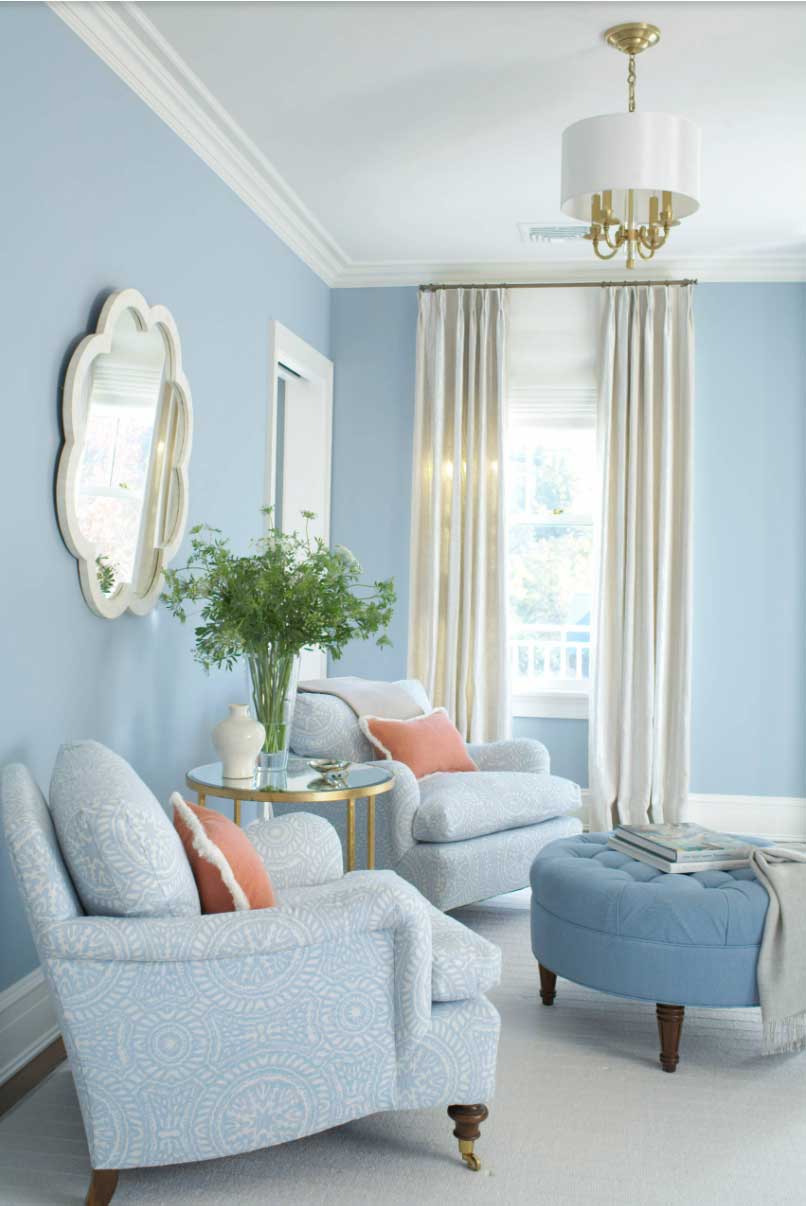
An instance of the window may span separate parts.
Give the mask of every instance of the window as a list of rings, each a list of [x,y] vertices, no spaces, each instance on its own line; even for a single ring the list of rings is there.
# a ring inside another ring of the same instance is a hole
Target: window
[[[585,320],[590,313],[575,296],[557,308],[556,296],[567,291],[553,290],[526,301],[517,299],[522,311],[514,313],[508,408],[507,486],[507,554],[510,666],[513,714],[517,716],[586,717],[592,665],[591,620],[594,581],[593,550],[596,483],[596,453],[594,364],[595,326]],[[536,333],[542,333],[542,344],[536,345]]]

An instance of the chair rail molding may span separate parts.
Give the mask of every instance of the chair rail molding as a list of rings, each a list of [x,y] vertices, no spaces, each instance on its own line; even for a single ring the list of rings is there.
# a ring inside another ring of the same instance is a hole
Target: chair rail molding
[[[54,1005],[41,968],[36,969],[0,993],[0,1084],[4,1083],[52,1042],[60,1033]]]
[[[757,836],[776,841],[806,841],[806,797],[756,796],[690,793],[685,820],[717,830]],[[581,816],[587,827],[590,799],[590,789],[583,789]]]
[[[414,285],[426,283],[560,282],[591,279],[591,264],[585,259],[456,262],[435,260],[353,261],[264,154],[132,0],[88,2],[84,0],[49,0],[50,7],[238,196],[268,226],[329,286],[354,288]],[[806,248],[769,247],[750,249],[737,256],[696,255],[663,262],[664,274],[715,282],[794,282],[806,280]],[[596,280],[623,279],[624,267],[598,265]]]

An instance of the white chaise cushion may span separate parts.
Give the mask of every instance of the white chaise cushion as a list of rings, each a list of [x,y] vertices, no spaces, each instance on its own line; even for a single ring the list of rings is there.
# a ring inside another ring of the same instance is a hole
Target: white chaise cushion
[[[413,836],[419,842],[455,842],[534,824],[570,813],[580,808],[581,801],[579,785],[557,776],[509,771],[511,772],[436,773],[420,781],[420,804],[413,822]]]
[[[178,834],[154,795],[124,759],[96,741],[81,741],[61,746],[50,784],[49,803],[61,850],[82,905],[88,914],[100,916],[145,917],[200,915],[201,907],[193,875]]]

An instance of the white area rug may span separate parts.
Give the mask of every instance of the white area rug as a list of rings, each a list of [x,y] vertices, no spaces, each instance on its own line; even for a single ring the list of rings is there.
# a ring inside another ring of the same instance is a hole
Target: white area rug
[[[504,980],[494,997],[503,1019],[497,1094],[478,1146],[484,1171],[474,1175],[460,1165],[448,1118],[442,1111],[374,1116],[305,1140],[227,1160],[122,1174],[113,1206],[221,1206],[230,1202],[239,1206],[352,1206],[369,1203],[385,1206],[451,1206],[455,1203],[543,1206],[800,1206],[806,1203],[806,1056],[761,1057],[759,1011],[687,1011],[679,1070],[672,1076],[660,1070],[654,1009],[648,1005],[611,998],[559,981],[556,1005],[549,1010],[538,1003],[536,967],[529,944],[528,893],[457,912],[457,916],[498,943],[504,950]],[[0,1123],[0,1203],[4,1206],[79,1206],[87,1189],[89,1162],[70,1074],[63,1066]]]

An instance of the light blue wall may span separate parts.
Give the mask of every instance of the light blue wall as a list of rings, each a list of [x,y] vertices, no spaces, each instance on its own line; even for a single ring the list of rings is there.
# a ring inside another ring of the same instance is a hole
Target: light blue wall
[[[213,757],[208,734],[229,700],[243,695],[243,680],[224,675],[206,678],[191,660],[192,633],[162,611],[108,622],[95,617],[83,602],[74,561],[61,541],[54,509],[54,474],[59,448],[59,396],[69,352],[92,325],[109,290],[134,285],[152,302],[166,303],[177,320],[194,401],[196,431],[190,469],[190,519],[221,525],[241,547],[260,530],[267,387],[267,323],[274,317],[329,355],[330,292],[142,102],[45,5],[0,5],[0,143],[2,147],[0,328],[3,338],[3,402],[2,537],[5,578],[0,594],[2,689],[0,693],[0,762],[23,759],[46,788],[58,744],[66,738],[96,737],[126,755],[163,800],[183,783],[184,768]],[[0,865],[0,989],[34,968],[35,957],[4,851]]]
[[[572,779],[584,787],[588,787],[587,758],[588,725],[586,721],[555,718],[537,718],[513,717],[513,736],[534,738],[544,743],[551,753],[551,768],[554,773]]]
[[[702,284],[695,293],[696,333],[694,620],[692,748],[692,791],[699,793],[806,796],[806,648],[803,613],[806,590],[806,284]],[[416,329],[416,289],[336,291],[342,321],[334,326],[337,365],[344,387],[341,348],[351,349],[350,414],[374,407],[378,354],[397,373],[403,372]],[[551,750],[554,770],[587,785],[587,725],[585,721],[515,718],[515,735],[539,737]],[[390,426],[388,442],[380,432],[372,447],[400,450],[394,479],[402,501],[409,498],[406,428],[411,413],[410,396],[388,385],[378,407]],[[394,516],[398,541],[385,547],[383,568],[404,582],[408,563],[407,514]],[[344,518],[344,540],[355,529],[366,498],[351,487],[334,506]],[[358,664],[362,673],[374,674],[380,666],[367,648]],[[365,545],[371,549],[372,518],[364,516]],[[399,627],[402,631],[406,594],[402,591]]]
[[[806,645],[804,619],[806,596],[806,285],[799,284],[700,285],[696,292],[696,354],[694,620],[692,743],[692,791],[708,793],[806,796]]]
[[[394,576],[399,601],[389,633],[393,647],[381,651],[371,642],[351,645],[335,668],[338,673],[387,678],[406,676],[410,517],[417,290],[408,288],[333,290],[332,319],[332,346],[335,363],[332,539],[351,548],[372,581]]]

